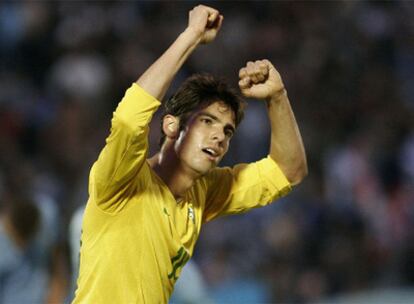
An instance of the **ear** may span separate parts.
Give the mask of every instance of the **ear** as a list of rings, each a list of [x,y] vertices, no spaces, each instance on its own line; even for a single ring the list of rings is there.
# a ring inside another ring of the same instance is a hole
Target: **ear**
[[[173,139],[177,138],[179,131],[179,118],[170,114],[168,114],[163,117],[163,125],[162,123],[163,130],[167,138]]]

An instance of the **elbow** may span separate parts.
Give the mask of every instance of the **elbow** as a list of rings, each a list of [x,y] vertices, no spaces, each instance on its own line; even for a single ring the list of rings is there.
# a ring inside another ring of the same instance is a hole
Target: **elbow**
[[[308,167],[305,160],[300,164],[289,170],[287,170],[286,178],[287,178],[291,185],[295,186],[301,183],[303,180],[308,174]]]
[[[300,184],[303,180],[308,174],[308,169],[306,157],[305,155],[293,158],[288,160],[282,161],[276,161],[280,168],[291,185],[294,186]],[[269,155],[273,159],[278,159],[271,154]]]
[[[304,178],[308,175],[308,168],[306,164],[305,164],[303,168],[301,169],[299,174],[298,175],[298,176],[294,182],[293,185],[296,185],[302,182]]]

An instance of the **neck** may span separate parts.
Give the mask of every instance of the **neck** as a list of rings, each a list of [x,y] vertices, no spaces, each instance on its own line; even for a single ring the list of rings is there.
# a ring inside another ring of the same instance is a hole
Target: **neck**
[[[178,200],[184,197],[187,190],[192,187],[195,181],[199,177],[194,173],[184,167],[182,163],[178,158],[172,147],[163,147],[160,152],[156,154],[148,160],[151,167],[155,172],[163,181],[169,189],[173,195],[176,200]]]

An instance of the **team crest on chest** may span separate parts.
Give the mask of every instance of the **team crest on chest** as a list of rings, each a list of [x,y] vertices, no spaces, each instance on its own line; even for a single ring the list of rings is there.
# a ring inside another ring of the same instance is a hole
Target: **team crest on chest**
[[[191,205],[190,207],[189,205],[188,210],[188,216],[191,221],[195,224],[195,215],[194,210]]]

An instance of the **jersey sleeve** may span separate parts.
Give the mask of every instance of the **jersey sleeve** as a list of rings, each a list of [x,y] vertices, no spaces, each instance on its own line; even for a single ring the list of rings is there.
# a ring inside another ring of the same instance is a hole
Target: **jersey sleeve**
[[[146,160],[148,148],[148,136],[149,128],[148,126],[153,114],[159,106],[160,102],[134,83],[126,92],[124,97],[117,107],[113,115],[110,134],[106,140],[106,144],[92,168],[90,173],[89,192],[90,196],[101,209],[110,212],[116,212],[122,208],[132,190],[134,183],[133,181],[137,178]]]
[[[257,162],[246,164],[238,164],[232,168],[228,167],[214,169],[207,177],[207,194],[205,208],[203,215],[203,222],[208,222],[220,216],[246,212],[251,209],[267,205],[276,199],[285,195],[291,191],[291,185],[275,161],[269,156]]]

